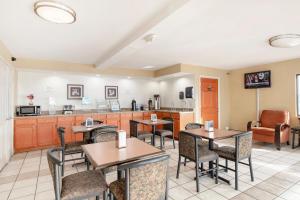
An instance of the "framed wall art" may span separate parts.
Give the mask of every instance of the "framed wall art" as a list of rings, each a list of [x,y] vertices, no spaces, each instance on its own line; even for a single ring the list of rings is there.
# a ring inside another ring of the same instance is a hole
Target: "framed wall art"
[[[105,99],[118,99],[118,86],[105,86]]]
[[[67,84],[67,99],[72,100],[81,100],[83,98],[84,94],[84,87],[83,85],[75,84]]]

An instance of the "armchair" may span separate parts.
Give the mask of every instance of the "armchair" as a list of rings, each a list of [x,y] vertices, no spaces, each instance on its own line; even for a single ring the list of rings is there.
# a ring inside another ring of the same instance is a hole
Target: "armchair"
[[[281,144],[286,142],[289,146],[289,137],[290,127],[289,125],[290,121],[289,112],[287,111],[279,111],[267,110],[263,110],[260,117],[260,121],[257,122],[253,121],[249,121],[247,125],[247,131],[252,131],[253,133],[253,140],[258,141],[275,144],[276,147],[279,151],[281,148]]]

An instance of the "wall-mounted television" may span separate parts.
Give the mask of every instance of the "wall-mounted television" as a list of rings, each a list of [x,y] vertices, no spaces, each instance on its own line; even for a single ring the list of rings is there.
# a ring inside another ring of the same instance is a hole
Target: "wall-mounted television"
[[[245,85],[245,89],[262,88],[266,88],[271,87],[271,71],[261,71],[259,72],[245,73],[244,78]]]

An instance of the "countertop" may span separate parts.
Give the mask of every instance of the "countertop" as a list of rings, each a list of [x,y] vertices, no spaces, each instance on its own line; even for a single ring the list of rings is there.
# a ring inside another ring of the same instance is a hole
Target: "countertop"
[[[123,110],[114,112],[110,111],[98,111],[94,110],[86,111],[80,110],[76,111],[75,110],[73,114],[65,114],[67,115],[62,114],[62,111],[57,111],[56,114],[42,113],[41,115],[33,116],[15,116],[14,119],[20,119],[31,118],[48,117],[52,117],[71,116],[85,115],[100,114],[108,114],[132,113],[151,112],[161,112],[178,113],[182,114],[189,113],[194,113],[194,111],[189,111],[181,110],[183,111],[177,110],[171,110],[163,109],[161,110],[142,110],[144,111],[138,110],[140,111]]]

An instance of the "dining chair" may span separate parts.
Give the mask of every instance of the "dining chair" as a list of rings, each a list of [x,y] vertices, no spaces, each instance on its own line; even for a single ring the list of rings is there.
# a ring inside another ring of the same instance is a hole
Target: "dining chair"
[[[86,143],[83,141],[74,142],[66,144],[65,141],[65,129],[64,127],[60,127],[56,129],[59,137],[60,142],[60,146],[62,149],[62,176],[64,176],[64,170],[65,162],[67,162],[84,159],[86,158],[83,155],[83,151],[81,145],[83,145]],[[66,159],[64,158],[68,155],[77,154],[80,153],[81,155],[82,156],[78,158]]]
[[[62,169],[63,163],[60,158],[63,152],[63,148],[55,148],[53,149],[49,149],[47,153],[47,158],[50,171],[52,178],[56,200],[74,200],[87,199],[91,197],[96,197],[96,200],[102,199],[106,199],[107,195],[106,191],[108,186],[101,172],[96,170],[92,171],[85,171],[73,174],[67,176],[62,178]]]
[[[204,125],[199,123],[189,123],[185,126],[185,130],[199,129],[204,127]],[[209,141],[207,140],[205,140],[201,138],[200,142],[199,140],[199,145],[203,147],[209,148]],[[213,148],[218,148],[218,143],[217,145],[214,141],[213,146]],[[186,166],[187,159],[185,158],[184,162],[184,166]],[[203,163],[201,166],[202,170],[203,168]]]
[[[91,139],[92,143],[99,143],[104,142],[115,141],[117,136],[117,126],[111,125],[107,125],[96,128],[92,131],[92,135],[93,135]],[[108,166],[110,167],[105,167],[100,169],[104,175],[104,176],[108,173],[112,172],[117,171],[117,167],[115,166]],[[87,158],[86,157],[87,170],[89,170],[90,166],[90,164]]]
[[[238,163],[243,164],[249,166],[251,178],[252,183],[254,181],[254,177],[253,172],[251,155],[252,147],[252,131],[248,131],[243,133],[236,136],[235,137],[235,147],[229,146],[222,146],[215,149],[214,150],[221,158],[225,159],[225,166],[221,165],[220,166],[224,167],[226,172],[228,171],[226,170],[230,170],[235,172],[235,189],[238,190]],[[229,168],[228,165],[228,160],[231,161],[235,162],[235,169]],[[240,162],[245,159],[248,159],[248,163]]]
[[[139,123],[138,122],[134,120],[130,120],[130,137],[135,137],[146,142],[146,139],[150,139],[150,144],[152,144],[154,137],[153,133],[146,131],[139,131],[138,129],[138,125]]]
[[[179,176],[181,163],[181,157],[186,158],[191,161],[196,163],[195,171],[196,173],[196,184],[197,192],[199,192],[199,177],[204,175],[210,173],[215,176],[215,183],[218,184],[218,174],[219,162],[219,158],[218,154],[211,150],[205,147],[198,145],[201,140],[201,139],[189,133],[180,130],[179,135],[179,154],[176,179],[177,178],[178,180]],[[204,170],[201,164],[205,163],[210,162],[212,162],[210,161],[215,162],[216,166],[210,169]]]
[[[164,154],[162,155],[149,157],[144,159],[123,164],[118,166],[118,170],[122,170],[125,171],[125,178],[120,179],[111,183],[109,186],[109,190],[113,196],[117,200],[166,200],[168,196],[168,165],[169,155]]]
[[[165,138],[167,137],[171,137],[173,143],[173,147],[175,150],[175,146],[174,129],[174,122],[173,118],[167,117],[163,117],[165,118],[161,118],[164,120],[172,122],[173,123],[168,124],[164,124],[162,128],[163,129],[158,129],[155,131],[155,135],[159,135],[160,137],[160,148],[162,149],[165,145]],[[155,140],[155,137],[154,138]]]

